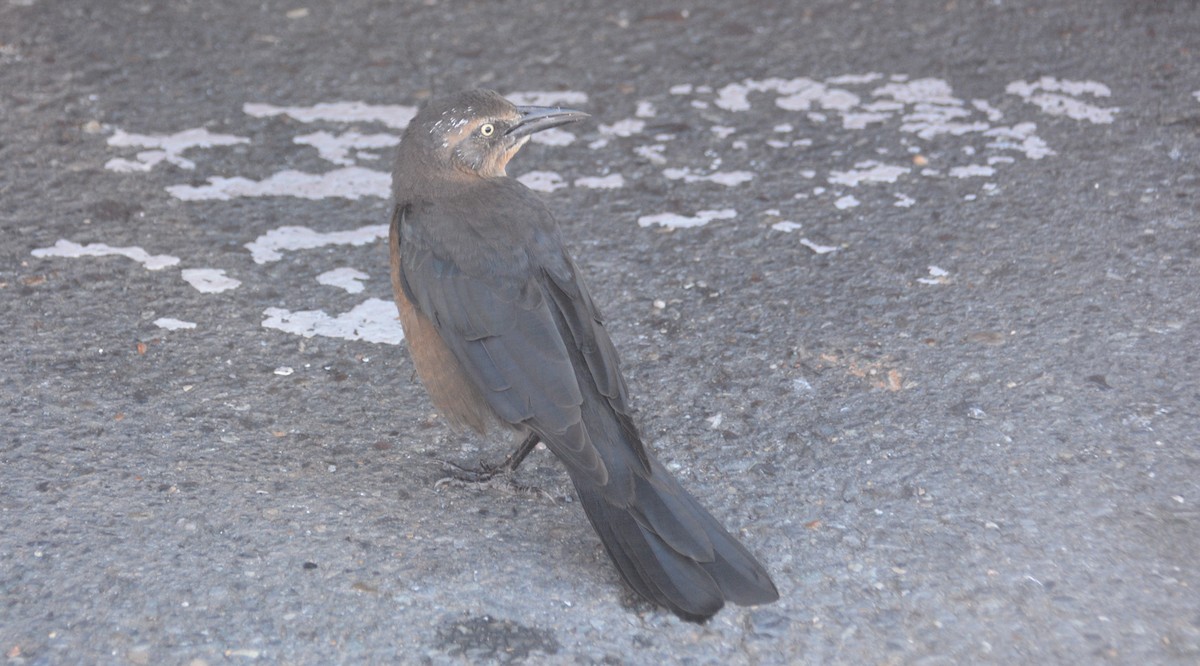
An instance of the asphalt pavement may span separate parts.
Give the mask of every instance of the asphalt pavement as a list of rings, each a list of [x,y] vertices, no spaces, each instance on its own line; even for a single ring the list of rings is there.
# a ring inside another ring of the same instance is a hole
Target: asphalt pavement
[[[7,664],[466,663],[1196,664],[1200,659],[1200,8],[1195,1],[1034,0],[759,3],[324,2],[97,2],[4,0],[0,13],[0,649]],[[682,622],[625,591],[582,513],[562,467],[542,449],[513,478],[476,486],[447,480],[442,458],[468,465],[501,459],[516,442],[453,432],[435,413],[415,377],[392,306],[385,243],[390,157],[408,119],[429,96],[470,87],[491,87],[523,103],[561,104],[589,111],[591,121],[539,135],[509,170],[541,194],[558,218],[619,348],[643,435],[662,460],[771,569],[783,597],[775,605],[727,608],[704,626]]]

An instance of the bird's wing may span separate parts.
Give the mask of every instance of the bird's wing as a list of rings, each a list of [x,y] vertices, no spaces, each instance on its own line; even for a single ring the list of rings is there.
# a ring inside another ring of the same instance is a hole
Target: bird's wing
[[[571,338],[579,349],[584,358],[597,389],[612,405],[617,412],[628,415],[627,388],[619,367],[618,355],[604,325],[603,317],[593,302],[574,262],[563,253],[562,262],[556,266],[544,268],[547,277],[548,295],[568,326]]]
[[[436,210],[423,209],[401,223],[401,283],[410,301],[432,322],[449,349],[496,414],[506,422],[532,428],[572,470],[602,485],[608,481],[608,470],[583,424],[581,381],[594,381],[598,390],[624,408],[626,389],[617,369],[616,354],[551,223],[522,226],[528,233],[519,238],[479,239],[479,229],[496,229],[498,225],[475,222],[468,226]],[[594,380],[577,372],[568,344],[580,350]],[[475,235],[472,243],[454,243],[458,233]],[[550,215],[541,206],[530,208],[530,215]],[[472,247],[470,254],[457,248]]]
[[[650,474],[650,462],[630,414],[625,381],[620,371],[618,354],[604,325],[602,316],[593,302],[574,262],[563,252],[563,261],[558,270],[546,270],[545,291],[551,303],[551,308],[562,321],[564,337],[572,344],[586,367],[586,381],[590,381],[594,391],[600,395],[594,397],[605,402],[622,434],[612,439],[623,443],[640,464],[630,462],[631,471]],[[576,367],[578,375],[582,367]]]

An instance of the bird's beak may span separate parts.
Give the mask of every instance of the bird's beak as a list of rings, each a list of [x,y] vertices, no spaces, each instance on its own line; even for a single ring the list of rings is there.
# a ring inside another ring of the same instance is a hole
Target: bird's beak
[[[517,110],[521,115],[521,119],[506,132],[507,137],[517,139],[541,131],[588,118],[590,114],[581,111],[556,107],[524,106],[518,106]]]

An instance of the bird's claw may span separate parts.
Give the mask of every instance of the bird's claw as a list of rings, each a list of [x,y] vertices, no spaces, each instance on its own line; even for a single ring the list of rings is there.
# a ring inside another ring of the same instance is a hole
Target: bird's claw
[[[460,481],[466,483],[485,483],[500,475],[507,475],[510,471],[502,465],[495,465],[480,461],[478,468],[467,467],[448,460],[435,459],[449,472],[449,476],[445,477],[437,482]]]
[[[488,483],[499,477],[504,477],[512,489],[525,493],[542,496],[549,500],[554,501],[552,496],[546,491],[538,487],[519,483],[513,476],[514,471],[507,463],[494,464],[481,461],[477,468],[470,468],[448,460],[440,459],[435,459],[449,474],[437,480],[434,484],[435,490],[452,483],[469,484],[483,484]]]

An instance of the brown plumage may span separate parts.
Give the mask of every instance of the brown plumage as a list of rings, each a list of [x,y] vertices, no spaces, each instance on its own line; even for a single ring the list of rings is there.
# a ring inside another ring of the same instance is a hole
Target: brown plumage
[[[431,102],[410,122],[398,150],[393,183],[394,204],[390,238],[393,289],[414,364],[433,401],[451,421],[483,433],[496,424],[527,436],[522,448],[511,460],[514,466],[539,439],[565,464],[586,514],[623,579],[642,596],[691,621],[706,621],[728,601],[747,606],[775,601],[779,596],[764,567],[678,484],[645,447],[632,420],[616,351],[576,266],[564,247],[558,226],[536,194],[505,174],[505,166],[534,132],[586,118],[583,112],[541,107],[517,107],[492,91],[472,90]]]

